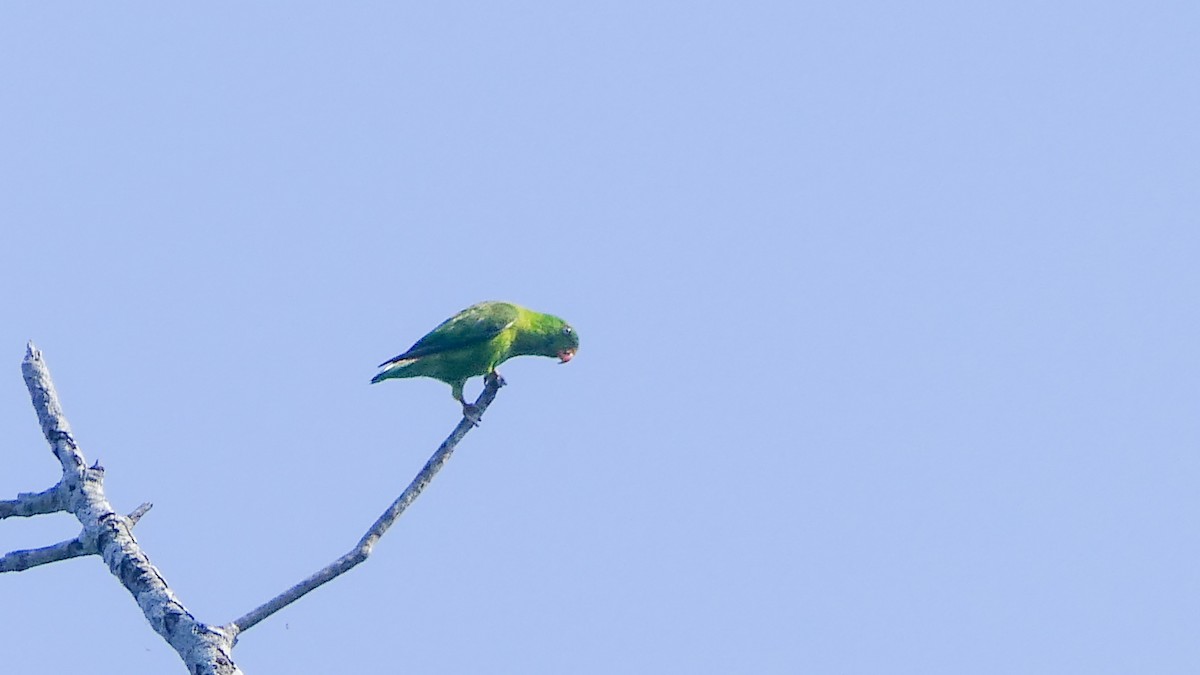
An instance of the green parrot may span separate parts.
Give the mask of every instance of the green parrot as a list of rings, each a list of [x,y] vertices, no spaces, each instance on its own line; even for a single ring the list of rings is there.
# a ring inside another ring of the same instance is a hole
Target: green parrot
[[[372,384],[392,378],[431,377],[451,385],[453,397],[463,406],[464,416],[477,424],[480,417],[474,406],[464,400],[463,387],[469,378],[482,375],[504,383],[496,369],[499,364],[515,356],[530,355],[557,357],[564,364],[573,358],[579,346],[578,336],[572,327],[559,317],[540,313],[511,303],[490,301],[476,304],[460,312],[436,327],[403,353],[381,364],[382,370],[371,379]]]

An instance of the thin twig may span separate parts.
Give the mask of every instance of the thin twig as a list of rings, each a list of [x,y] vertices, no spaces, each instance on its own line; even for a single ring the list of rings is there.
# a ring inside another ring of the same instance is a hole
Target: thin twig
[[[128,520],[131,526],[136,525],[140,520],[153,506],[153,504],[149,502],[145,502],[138,507],[126,517]]]
[[[14,516],[23,517],[53,513],[67,510],[66,504],[63,498],[62,481],[39,493],[19,493],[15,500],[0,500],[0,519]]]
[[[80,536],[48,546],[34,549],[12,551],[0,557],[0,572],[17,572],[41,565],[97,553],[94,543],[90,546],[84,543]]]
[[[367,531],[353,549],[324,568],[262,605],[223,627],[225,632],[236,635],[247,630],[306,594],[351,569],[366,559],[379,539],[419,495],[448,460],[457,445],[476,424],[465,416],[437,449],[409,485]],[[503,382],[488,377],[483,391],[474,405],[477,416],[481,416],[494,399]]]

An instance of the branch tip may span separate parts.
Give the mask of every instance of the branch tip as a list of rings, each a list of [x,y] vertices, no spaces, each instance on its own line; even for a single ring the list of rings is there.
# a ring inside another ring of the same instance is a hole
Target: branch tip
[[[149,502],[145,502],[139,506],[132,512],[127,517],[131,526],[136,524],[153,506],[153,504]]]

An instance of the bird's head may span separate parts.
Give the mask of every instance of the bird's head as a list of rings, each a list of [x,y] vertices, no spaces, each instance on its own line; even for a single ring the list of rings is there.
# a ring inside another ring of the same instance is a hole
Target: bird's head
[[[560,359],[560,363],[564,364],[570,361],[577,352],[579,345],[578,335],[570,325],[564,322],[562,326],[558,331],[555,341],[555,355]]]
[[[573,358],[579,347],[579,340],[578,335],[572,327],[560,318],[547,315],[547,319],[540,331],[544,340],[544,349],[541,353],[546,356],[557,357],[561,363],[567,363]]]

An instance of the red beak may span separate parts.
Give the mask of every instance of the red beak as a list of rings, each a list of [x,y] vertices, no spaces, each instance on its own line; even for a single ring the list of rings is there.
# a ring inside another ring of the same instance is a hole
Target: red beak
[[[566,349],[558,352],[558,356],[560,359],[560,364],[564,364],[570,361],[574,356],[576,352],[572,349]]]

